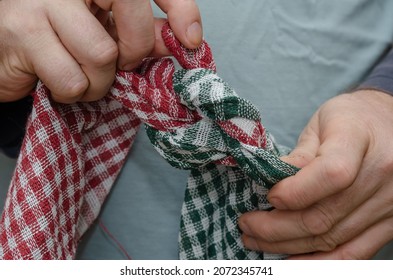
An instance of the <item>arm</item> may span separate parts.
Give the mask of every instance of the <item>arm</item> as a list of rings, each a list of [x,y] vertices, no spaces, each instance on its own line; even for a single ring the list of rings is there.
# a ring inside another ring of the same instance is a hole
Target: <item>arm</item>
[[[388,94],[393,95],[393,47],[383,59],[373,70],[363,83],[356,89],[358,90],[374,90],[384,92]]]

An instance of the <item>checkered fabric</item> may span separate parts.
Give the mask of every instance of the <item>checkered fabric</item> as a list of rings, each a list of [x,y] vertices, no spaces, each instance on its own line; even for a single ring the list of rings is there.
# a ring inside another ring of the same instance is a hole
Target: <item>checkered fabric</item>
[[[180,258],[193,259],[238,259],[272,258],[266,255],[245,250],[241,244],[239,231],[236,225],[239,215],[247,211],[269,208],[266,198],[267,188],[279,180],[295,173],[297,169],[279,160],[280,151],[261,124],[258,110],[247,101],[238,97],[232,89],[215,74],[215,66],[209,47],[205,42],[196,50],[187,50],[175,38],[168,24],[163,27],[163,37],[167,46],[184,69],[176,71],[171,59],[146,59],[140,68],[133,72],[118,72],[114,84],[105,98],[95,102],[64,105],[51,101],[49,90],[40,82],[33,94],[33,109],[28,121],[25,136],[0,222],[0,259],[74,259],[79,240],[96,218],[104,200],[119,173],[141,123],[145,123],[148,135],[158,152],[174,166],[191,170],[183,208],[179,241]]]
[[[280,160],[279,157],[288,151],[274,143],[273,139],[262,126],[259,112],[255,106],[248,101],[241,98],[211,69],[178,70],[173,79],[175,91],[180,97],[183,104],[200,115],[200,120],[175,130],[163,131],[147,126],[147,133],[152,143],[163,157],[173,166],[191,170],[182,211],[181,225],[179,241],[181,259],[281,259],[281,255],[259,253],[245,249],[242,243],[237,223],[239,216],[243,213],[256,210],[266,210],[271,208],[266,199],[267,190],[277,182],[296,173],[298,169]]]

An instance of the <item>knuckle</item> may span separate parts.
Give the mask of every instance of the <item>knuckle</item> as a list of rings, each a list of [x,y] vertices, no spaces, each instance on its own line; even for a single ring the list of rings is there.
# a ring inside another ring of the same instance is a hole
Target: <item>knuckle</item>
[[[26,19],[26,17],[21,19],[17,17],[11,12],[2,12],[1,15],[1,22],[0,20],[1,26],[0,32],[1,30],[2,34],[11,34],[15,33],[15,30],[19,30],[22,24]]]
[[[325,177],[324,179],[336,188],[343,189],[352,184],[356,176],[356,169],[351,164],[348,159],[342,157],[337,159],[329,161],[325,164]]]
[[[251,235],[255,238],[259,240],[264,240],[268,242],[275,242],[277,238],[277,233],[274,232],[274,227],[269,224],[271,223],[260,222],[265,219],[268,218],[268,212],[262,211],[261,211],[257,213],[258,215],[258,219],[256,220],[249,220],[247,224]],[[238,223],[243,223],[244,225],[244,218]]]
[[[335,224],[335,221],[330,212],[325,209],[322,205],[316,205],[301,214],[301,225],[306,232],[313,235],[317,235],[325,233],[332,229]]]
[[[105,40],[102,42],[98,44],[93,48],[91,50],[89,55],[91,63],[96,67],[105,67],[111,65],[113,65],[116,61],[119,53],[118,48],[116,44],[113,40],[109,39],[111,40]]]
[[[321,251],[328,252],[333,250],[338,246],[338,242],[337,241],[332,235],[332,234],[327,233],[327,234],[320,235],[315,237],[312,243],[314,243],[312,245],[313,249],[317,251]]]
[[[15,40],[24,40],[30,36],[31,37],[35,34],[42,33],[47,31],[45,27],[44,21],[41,19],[46,17],[43,11],[43,8],[38,5],[33,4],[29,6],[29,10],[23,9],[16,13],[23,16],[15,16],[15,11],[11,11],[15,8],[11,7],[9,12],[1,13],[0,26],[0,34],[5,35],[10,39]]]
[[[53,98],[57,101],[63,103],[70,103],[75,101],[81,97],[84,93],[86,90],[88,86],[88,82],[83,75],[76,74],[72,75],[69,79],[64,79],[59,83],[61,84],[57,90],[53,90],[52,92],[53,94]]]

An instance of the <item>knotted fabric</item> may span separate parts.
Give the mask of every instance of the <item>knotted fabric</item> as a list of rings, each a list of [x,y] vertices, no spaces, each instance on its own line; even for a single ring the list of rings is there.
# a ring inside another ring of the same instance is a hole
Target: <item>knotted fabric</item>
[[[173,166],[191,170],[182,211],[179,239],[179,253],[181,259],[257,259],[281,257],[246,250],[241,242],[237,219],[244,212],[270,208],[266,198],[267,189],[280,180],[296,173],[297,169],[279,160],[280,149],[262,126],[259,111],[249,102],[239,97],[215,72],[215,66],[210,49],[205,41],[197,50],[188,50],[183,47],[166,23],[162,32],[165,43],[183,69],[175,71],[174,62],[169,58],[145,59],[140,68],[133,72],[118,72],[114,83],[107,96],[95,102],[66,105],[53,102],[45,85],[39,82],[33,94],[33,108],[27,124],[25,137],[10,186],[0,224],[0,259],[73,259],[80,239],[99,214],[100,208],[120,171],[140,125],[144,123],[150,140],[159,153]]]

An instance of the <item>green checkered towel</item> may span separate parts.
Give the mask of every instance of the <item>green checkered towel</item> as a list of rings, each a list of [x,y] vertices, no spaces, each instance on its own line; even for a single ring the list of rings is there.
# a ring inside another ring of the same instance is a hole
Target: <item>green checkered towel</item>
[[[298,169],[280,160],[280,156],[287,154],[288,150],[275,144],[274,140],[262,125],[259,111],[253,104],[237,95],[234,90],[215,73],[214,63],[204,63],[212,67],[201,68],[193,63],[186,64],[190,56],[197,61],[202,60],[209,61],[209,49],[191,51],[187,50],[176,44],[171,50],[184,68],[175,72],[172,79],[174,91],[180,98],[180,104],[172,104],[171,110],[177,110],[177,106],[186,106],[195,121],[186,123],[175,129],[157,129],[150,125],[146,126],[149,139],[161,155],[174,167],[191,170],[188,182],[182,212],[179,240],[180,259],[279,259],[284,256],[247,250],[242,244],[240,231],[237,225],[239,216],[243,213],[256,210],[267,210],[271,208],[266,197],[269,188],[279,181],[296,173]]]

